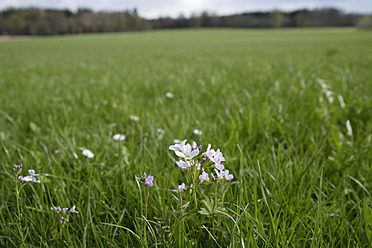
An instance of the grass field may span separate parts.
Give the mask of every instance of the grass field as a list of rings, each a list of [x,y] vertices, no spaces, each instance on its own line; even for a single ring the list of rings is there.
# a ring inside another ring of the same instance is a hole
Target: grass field
[[[372,201],[372,31],[346,29],[288,29],[266,30],[218,29],[181,30],[64,36],[0,42],[0,194],[0,247],[250,247],[367,247],[371,246]],[[220,148],[226,160],[223,164],[235,176],[231,181],[207,182],[192,192],[176,193],[171,191],[187,179],[175,162],[179,159],[168,147],[174,144],[174,139],[194,141],[205,151],[209,143],[215,149]],[[41,183],[27,183],[16,198],[20,183],[13,171],[13,164],[23,165],[22,177],[30,168],[35,170]],[[70,215],[69,222],[60,223],[59,215],[50,208],[57,206],[72,208],[74,204],[79,213]],[[145,172],[154,176],[153,187],[143,186],[135,179]],[[90,149],[94,154],[94,158],[85,158],[81,149]],[[112,140],[113,134],[126,134],[125,141]],[[138,115],[139,121],[131,120],[130,115]],[[194,134],[194,129],[202,130],[202,135]],[[170,91],[175,97],[166,97]]]

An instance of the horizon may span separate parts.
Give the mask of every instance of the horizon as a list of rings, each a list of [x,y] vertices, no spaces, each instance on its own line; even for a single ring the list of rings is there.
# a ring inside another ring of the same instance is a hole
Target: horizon
[[[342,0],[334,1],[322,0],[304,1],[284,0],[280,1],[266,0],[256,3],[250,3],[249,1],[237,0],[232,1],[218,0],[213,1],[209,0],[200,1],[196,0],[187,1],[181,0],[172,1],[166,0],[149,1],[145,0],[136,1],[132,0],[128,1],[124,4],[116,0],[109,0],[104,3],[96,0],[87,1],[85,0],[74,1],[66,0],[58,1],[31,0],[26,4],[21,0],[5,0],[0,5],[0,11],[4,11],[10,8],[19,9],[34,8],[45,9],[68,10],[74,13],[81,9],[88,9],[97,12],[121,12],[136,9],[139,16],[146,19],[171,18],[177,18],[181,16],[188,18],[194,15],[199,15],[204,12],[221,16],[257,12],[269,12],[273,10],[279,10],[282,12],[292,12],[297,10],[306,9],[311,10],[333,8],[348,14],[372,14],[372,5],[366,0],[358,0],[353,2]]]

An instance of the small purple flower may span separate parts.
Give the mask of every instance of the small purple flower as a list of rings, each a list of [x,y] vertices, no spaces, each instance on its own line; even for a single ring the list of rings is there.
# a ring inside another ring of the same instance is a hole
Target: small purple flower
[[[71,213],[79,213],[79,212],[75,210],[75,204],[70,210]]]
[[[52,210],[57,212],[59,216],[60,222],[62,224],[69,221],[69,216],[70,212],[73,213],[79,213],[79,212],[75,210],[75,204],[70,210],[67,208],[61,208],[60,206],[56,207],[51,207],[51,211]]]
[[[25,177],[19,176],[18,178],[20,181],[25,182],[29,182],[40,183],[40,180],[38,180],[34,177],[37,176],[39,176],[39,174],[35,174],[35,171],[33,170],[28,170],[29,174],[30,175]]]
[[[231,180],[235,177],[231,174],[229,174],[229,170],[221,170],[219,171],[215,169],[216,175],[215,177],[211,172],[211,174],[212,178],[216,180],[223,180],[223,179],[227,180]]]
[[[146,178],[145,184],[144,182],[145,185],[150,187],[154,185],[153,184],[154,177],[150,175]]]
[[[185,183],[180,184],[182,185],[178,185],[178,189],[176,190],[171,190],[174,192],[181,192],[187,189],[186,185],[185,184]]]
[[[137,180],[143,182],[144,182],[145,187],[146,186],[150,186],[149,187],[153,186],[153,183],[154,177],[149,174],[146,178],[146,173],[143,173],[145,174],[141,177],[136,177]]]
[[[22,167],[23,167],[22,163],[19,165],[15,165],[14,163],[13,170],[15,174],[16,175],[17,175],[22,171]]]
[[[51,207],[51,210],[53,210],[57,212],[58,214],[61,210],[60,206],[57,207]]]
[[[201,173],[203,174],[199,176],[200,181],[201,179],[200,183],[203,183],[203,181],[209,181],[209,177],[208,173],[204,172]]]

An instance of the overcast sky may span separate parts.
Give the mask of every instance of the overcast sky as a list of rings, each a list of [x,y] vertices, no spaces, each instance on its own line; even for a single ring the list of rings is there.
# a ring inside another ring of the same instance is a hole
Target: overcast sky
[[[309,1],[299,0],[212,0],[0,0],[0,10],[10,7],[20,8],[18,7],[38,7],[43,8],[68,9],[75,11],[79,8],[88,8],[97,11],[103,10],[106,11],[119,11],[136,8],[140,16],[148,18],[167,17],[176,17],[182,14],[187,17],[192,13],[199,13],[205,10],[218,14],[229,14],[254,11],[264,11],[271,10],[275,8],[285,11],[291,10],[295,10],[300,8],[335,7],[347,12],[355,12],[372,14],[372,0],[311,0]]]

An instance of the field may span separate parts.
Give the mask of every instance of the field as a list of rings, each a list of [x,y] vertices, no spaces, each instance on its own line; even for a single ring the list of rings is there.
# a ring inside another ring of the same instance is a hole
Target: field
[[[367,247],[371,244],[372,204],[372,33],[369,29],[279,29],[275,30],[205,29],[62,36],[0,42],[0,186],[1,192],[0,215],[0,247],[303,247]],[[235,177],[231,180],[206,181],[194,189],[181,192],[172,192],[199,172],[193,169],[183,171],[176,165],[177,155],[169,149],[175,139],[193,141],[202,146],[201,155],[210,143],[215,150],[219,148],[226,160],[223,165]],[[29,168],[35,170],[41,183],[21,182],[16,176],[27,176]],[[70,213],[68,222],[59,218],[64,214],[50,209],[59,206],[70,209],[75,205],[78,213]],[[145,172],[154,176],[153,187],[147,187],[137,180]],[[89,159],[82,154],[83,149],[89,149],[95,156]],[[23,163],[21,174],[14,173],[13,166]],[[119,141],[112,138],[116,134],[125,134],[127,139]]]

